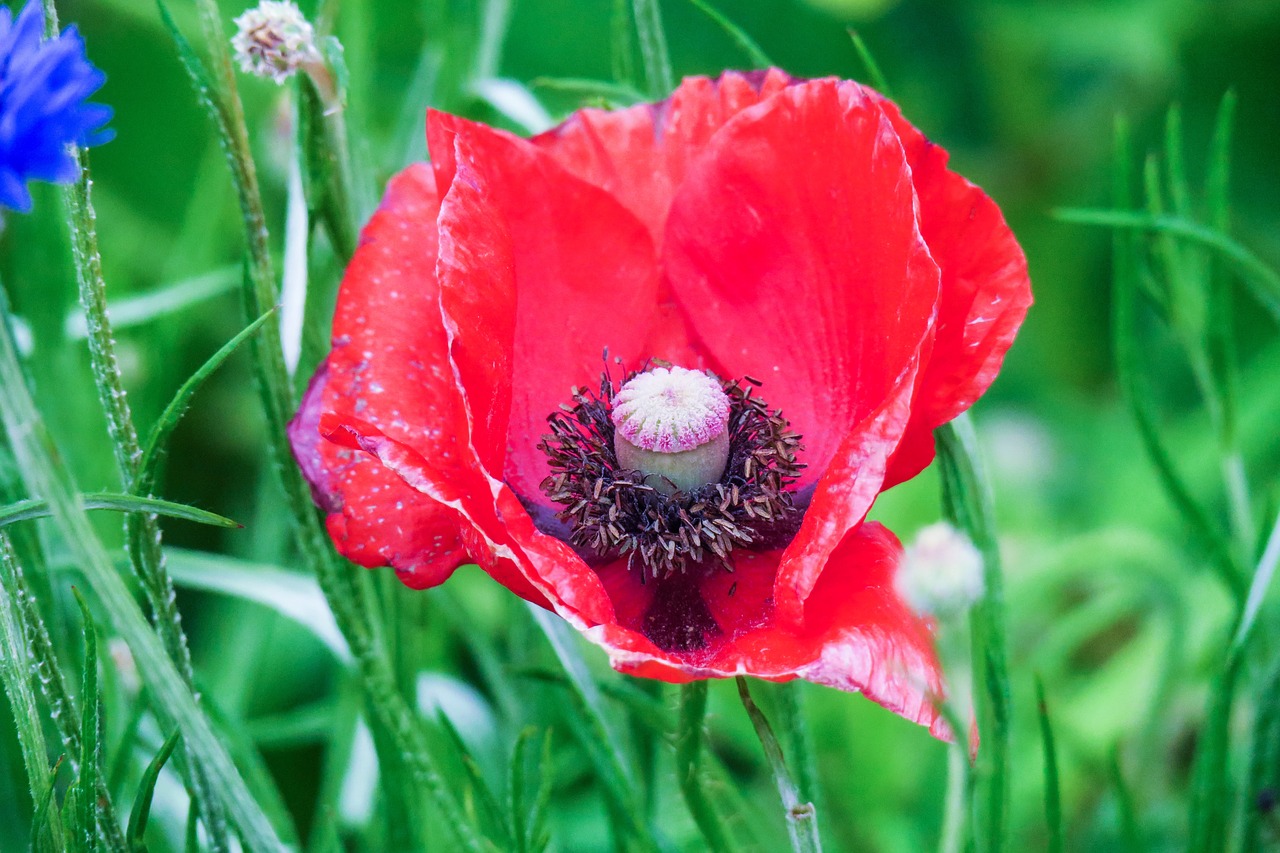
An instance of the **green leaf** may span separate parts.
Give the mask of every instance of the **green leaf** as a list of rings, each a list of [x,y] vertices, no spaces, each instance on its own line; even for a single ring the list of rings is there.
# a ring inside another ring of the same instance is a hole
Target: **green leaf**
[[[705,0],[689,0],[693,5],[709,17],[728,34],[750,59],[753,67],[763,69],[776,65],[749,35],[725,15]]]
[[[239,267],[229,266],[182,280],[147,293],[113,300],[110,309],[112,327],[116,330],[143,325],[185,310],[200,302],[222,295],[234,289],[239,281]],[[70,339],[85,339],[90,335],[84,313],[78,311],[67,316],[63,330]]]
[[[178,423],[188,408],[195,394],[206,379],[223,364],[236,349],[260,329],[275,313],[276,309],[272,308],[260,316],[227,342],[184,382],[158,418],[149,435],[139,462],[134,491],[139,496],[150,495],[156,481],[161,455]]]
[[[149,513],[229,529],[237,529],[243,527],[238,522],[220,515],[194,507],[161,499],[114,493],[88,493],[80,497],[81,507],[86,510],[106,510],[129,513]],[[27,499],[0,508],[0,528],[17,522],[46,517],[53,514],[47,501],[36,499]]]
[[[180,738],[181,732],[175,729],[166,740],[156,755],[144,771],[136,793],[126,832],[126,840],[130,853],[147,853],[144,838],[156,785],[162,769],[172,754]]]
[[[169,547],[166,551],[172,576],[179,586],[227,595],[263,605],[306,629],[329,648],[340,662],[351,663],[351,652],[318,585],[313,578],[272,565],[239,560],[229,556]]]
[[[1057,754],[1051,720],[1044,692],[1043,682],[1038,675],[1035,680],[1037,705],[1044,762],[1044,796],[1046,820],[1048,829],[1050,853],[1061,853],[1064,849],[1062,830],[1062,813]]]

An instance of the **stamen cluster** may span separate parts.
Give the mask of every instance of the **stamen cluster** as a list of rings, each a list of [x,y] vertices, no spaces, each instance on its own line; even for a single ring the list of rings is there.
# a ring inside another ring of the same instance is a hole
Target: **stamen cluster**
[[[801,437],[790,429],[780,411],[772,410],[752,393],[759,382],[750,378],[722,383],[730,402],[728,463],[720,480],[689,491],[666,495],[647,482],[644,472],[620,468],[614,449],[614,426],[611,416],[616,390],[607,371],[602,377],[598,394],[577,388],[572,389],[573,403],[547,417],[551,430],[539,446],[549,459],[552,473],[540,486],[553,501],[565,507],[557,516],[571,526],[570,543],[606,559],[627,558],[629,569],[657,579],[707,566],[733,572],[732,550],[771,542],[779,530],[791,527],[798,513],[787,487],[794,483],[804,465],[796,460]],[[631,372],[622,384],[639,375]]]

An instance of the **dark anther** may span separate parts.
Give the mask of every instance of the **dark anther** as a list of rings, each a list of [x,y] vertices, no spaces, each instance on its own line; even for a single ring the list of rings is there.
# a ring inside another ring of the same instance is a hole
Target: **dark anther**
[[[627,558],[630,569],[662,579],[703,565],[733,571],[731,552],[738,547],[771,548],[793,536],[800,513],[789,490],[804,466],[796,460],[801,440],[778,411],[771,409],[740,381],[722,383],[730,402],[728,461],[720,481],[668,496],[644,482],[643,472],[620,469],[615,453],[612,402],[617,388],[606,370],[596,395],[574,387],[572,404],[548,415],[550,431],[538,446],[548,457],[551,473],[541,484],[542,491],[563,508],[556,516],[570,527],[569,543],[599,559]],[[638,373],[625,375],[623,385]]]

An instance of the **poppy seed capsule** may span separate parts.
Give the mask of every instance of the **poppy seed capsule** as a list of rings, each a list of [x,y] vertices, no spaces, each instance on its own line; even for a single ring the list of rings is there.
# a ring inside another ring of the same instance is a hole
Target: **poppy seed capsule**
[[[730,446],[728,427],[730,402],[718,379],[704,372],[674,366],[670,368],[656,368],[635,376],[622,386],[615,398],[611,418],[615,428],[614,449],[620,468],[645,472],[646,483],[663,493],[689,492],[701,486],[719,481],[726,467]]]

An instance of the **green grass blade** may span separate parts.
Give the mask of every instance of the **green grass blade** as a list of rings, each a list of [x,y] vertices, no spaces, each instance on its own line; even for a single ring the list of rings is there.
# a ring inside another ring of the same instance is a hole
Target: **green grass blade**
[[[664,98],[673,90],[675,85],[662,20],[659,0],[632,0],[632,7],[640,48],[640,53],[649,95],[654,99]]]
[[[1235,112],[1238,99],[1234,92],[1229,90],[1223,95],[1215,120],[1209,151],[1206,190],[1209,226],[1221,233],[1227,233],[1230,226],[1230,160]]]
[[[16,580],[19,569],[15,555],[6,534],[0,533],[0,678],[9,701],[29,788],[35,794],[46,786],[48,774],[48,755],[43,729],[43,716],[37,700],[31,677],[34,667],[30,650],[25,641],[23,615],[19,607]]]
[[[263,326],[274,314],[277,309],[273,308],[260,316],[227,342],[184,382],[157,420],[150,433],[140,459],[134,492],[141,496],[149,495],[156,481],[161,455],[178,423],[190,405],[192,399],[205,380],[225,362],[233,352]]]
[[[1237,631],[1233,639],[1231,653],[1236,655],[1242,651],[1256,622],[1258,614],[1270,588],[1280,560],[1280,517],[1277,517],[1253,576],[1241,615]]]
[[[169,736],[156,755],[144,771],[137,790],[131,812],[125,837],[128,845],[129,853],[146,853],[147,848],[144,842],[145,831],[149,819],[155,788],[162,770],[175,748],[180,738],[180,731],[175,730]]]
[[[629,830],[637,842],[649,849],[653,843],[643,822],[635,793],[636,785],[619,747],[621,740],[613,728],[600,691],[573,645],[575,639],[572,631],[562,619],[537,606],[531,605],[527,609],[549,642],[569,681],[571,698],[583,725],[582,740],[616,812],[627,821]]]
[[[754,68],[764,69],[776,65],[751,37],[740,27],[706,0],[689,0],[693,5],[701,11],[726,32],[730,37],[749,58]]]
[[[636,78],[635,59],[631,36],[632,36],[630,0],[613,0],[613,7],[611,13],[611,21],[610,60],[613,79],[618,83],[630,87],[634,85]]]
[[[187,505],[156,498],[146,498],[133,495],[106,493],[88,493],[79,498],[84,510],[105,510],[124,513],[148,513],[222,528],[237,529],[243,527],[238,522],[215,513]],[[27,499],[0,508],[0,528],[17,522],[46,517],[53,515],[48,502],[37,499]]]
[[[1227,849],[1228,836],[1228,817],[1232,804],[1231,787],[1228,783],[1230,772],[1230,721],[1241,664],[1240,655],[1228,654],[1224,668],[1213,679],[1204,726],[1198,742],[1190,799],[1190,835],[1187,850],[1191,853],[1214,853]]]
[[[169,284],[144,294],[113,300],[110,312],[112,328],[116,330],[144,325],[191,308],[196,304],[230,292],[239,284],[239,267],[229,266]],[[86,339],[89,335],[88,325],[83,312],[78,311],[67,316],[63,331],[70,339]]]
[[[861,62],[866,70],[873,88],[888,98],[893,99],[893,95],[887,81],[873,55],[856,29],[849,28],[848,33]]]
[[[1147,846],[1139,826],[1133,794],[1124,776],[1120,760],[1120,751],[1117,745],[1111,752],[1108,771],[1116,799],[1121,833],[1124,843],[1123,849],[1132,853],[1145,853]]]
[[[517,736],[512,752],[508,785],[508,797],[507,802],[510,819],[509,833],[513,842],[515,853],[528,853],[532,846],[530,840],[532,822],[526,802],[526,771],[528,746],[538,732],[533,726],[526,726]]]
[[[480,823],[491,828],[487,837],[502,850],[511,850],[514,844],[513,838],[508,831],[509,823],[497,797],[490,788],[481,769],[452,721],[444,711],[440,710],[435,717],[447,739],[451,744],[462,766],[469,784],[473,800],[479,805],[481,814]]]
[[[332,651],[338,661],[348,665],[352,660],[351,651],[326,604],[323,594],[312,578],[274,565],[245,561],[222,555],[183,549],[169,548],[167,552],[174,581],[181,587],[232,596],[262,605],[306,629]]]
[[[675,751],[675,763],[677,779],[686,804],[710,851],[731,851],[735,849],[730,837],[706,790],[704,775],[700,773],[700,758],[702,749],[708,685],[706,681],[695,681],[681,686],[680,698],[679,727],[676,734]]]
[[[81,747],[78,778],[75,783],[78,829],[86,850],[91,852],[97,849],[97,792],[99,777],[100,752],[99,723],[101,702],[98,684],[98,650],[96,626],[87,603],[79,591],[75,589],[75,597],[81,610],[84,641],[84,663],[81,700]]]
[[[1246,788],[1240,849],[1245,853],[1263,853],[1268,849],[1265,834],[1264,817],[1275,815],[1277,794],[1280,790],[1280,661],[1276,661],[1257,695],[1251,753]]]
[[[1044,761],[1044,793],[1045,813],[1049,840],[1048,853],[1060,853],[1065,849],[1062,827],[1062,812],[1057,751],[1050,714],[1045,697],[1043,681],[1038,675],[1035,680],[1037,708]]]
[[[1055,211],[1055,216],[1065,222],[1144,232],[1167,233],[1212,250],[1235,268],[1253,296],[1276,320],[1280,322],[1280,276],[1252,252],[1237,241],[1219,232],[1193,222],[1170,216],[1154,217],[1148,214],[1120,209],[1110,210],[1063,208]]]
[[[246,844],[254,849],[275,850],[282,848],[278,835],[248,791],[228,755],[197,704],[189,686],[148,622],[93,530],[75,495],[76,491],[69,475],[55,464],[56,450],[27,388],[7,322],[8,302],[0,297],[0,413],[29,493],[41,494],[49,503],[55,526],[119,634],[127,641],[160,715],[182,727],[194,763],[206,775],[211,789],[233,816]]]
[[[59,809],[54,796],[57,785],[58,774],[63,761],[59,757],[52,770],[47,772],[45,780],[38,788],[33,786],[33,793],[37,790],[44,792],[37,796],[31,829],[31,849],[36,853],[65,853],[69,850],[64,839]]]
[[[606,108],[617,108],[629,106],[644,101],[646,96],[628,84],[577,78],[537,77],[529,83],[532,88],[541,88],[576,95],[585,100],[598,102]]]

